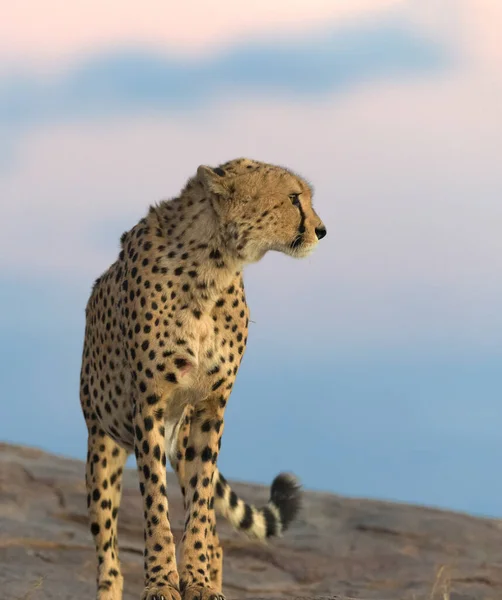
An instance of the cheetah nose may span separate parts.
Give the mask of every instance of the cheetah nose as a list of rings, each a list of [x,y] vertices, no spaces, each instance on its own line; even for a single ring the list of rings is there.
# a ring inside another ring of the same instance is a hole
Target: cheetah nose
[[[319,240],[325,237],[327,233],[326,227],[324,225],[322,226],[316,227],[315,230],[316,235]]]

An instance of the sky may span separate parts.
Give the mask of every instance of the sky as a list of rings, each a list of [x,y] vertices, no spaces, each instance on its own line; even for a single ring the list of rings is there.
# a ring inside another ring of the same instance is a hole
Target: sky
[[[46,0],[42,5],[20,0],[5,7],[0,27],[0,193],[4,228],[0,240],[0,372],[3,418],[0,423],[0,439],[84,459],[87,436],[77,394],[86,303],[93,280],[117,257],[120,234],[142,217],[151,203],[175,195],[200,164],[217,164],[240,155],[289,166],[315,184],[314,204],[329,232],[314,254],[301,262],[273,253],[244,272],[251,319],[248,346],[227,411],[220,467],[227,477],[267,483],[281,470],[295,471],[307,489],[431,505],[485,515],[502,516],[502,478],[497,477],[502,459],[502,174],[502,45],[499,34],[502,6],[497,0],[256,0],[245,8],[231,0],[170,2],[117,2]]]

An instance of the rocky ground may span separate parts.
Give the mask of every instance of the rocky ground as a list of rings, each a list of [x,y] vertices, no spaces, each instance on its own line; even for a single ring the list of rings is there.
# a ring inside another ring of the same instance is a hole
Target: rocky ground
[[[277,598],[358,598],[370,600],[493,600],[502,598],[502,524],[498,521],[412,506],[346,498],[324,493],[305,492],[301,516],[284,538],[264,547],[250,542],[221,524],[219,528],[225,553],[224,568],[224,590],[228,599]],[[36,449],[0,444],[0,600],[81,600],[94,598],[94,550],[87,524],[83,463],[54,456]],[[119,522],[119,542],[125,580],[124,600],[138,600],[142,586],[142,530],[140,500],[135,471],[128,471],[125,476],[123,500]],[[173,474],[168,474],[169,498],[173,529],[179,540],[183,518],[181,498]],[[256,485],[234,484],[236,491],[257,504],[266,501],[268,490]]]

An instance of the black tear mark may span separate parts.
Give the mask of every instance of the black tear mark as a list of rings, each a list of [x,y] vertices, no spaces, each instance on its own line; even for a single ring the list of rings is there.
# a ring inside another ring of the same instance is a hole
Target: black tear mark
[[[301,219],[298,229],[299,234],[303,234],[305,231],[305,224],[306,216],[300,201],[299,200],[297,206],[299,210],[300,211]]]

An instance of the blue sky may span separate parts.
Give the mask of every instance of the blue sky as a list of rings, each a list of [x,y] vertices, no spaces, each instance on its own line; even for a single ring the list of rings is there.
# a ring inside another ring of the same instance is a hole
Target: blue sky
[[[501,407],[502,301],[502,177],[499,166],[502,137],[500,51],[495,24],[477,4],[465,0],[448,6],[450,20],[416,2],[386,3],[351,16],[326,16],[315,2],[307,23],[274,35],[276,24],[257,19],[243,34],[216,48],[207,41],[188,56],[179,38],[179,48],[152,46],[139,24],[112,44],[83,42],[77,51],[35,52],[27,42],[0,49],[11,66],[0,73],[0,130],[6,143],[0,156],[0,192],[5,228],[0,244],[0,373],[4,394],[0,439],[39,446],[51,451],[81,458],[85,457],[85,429],[78,402],[78,377],[86,300],[93,280],[116,256],[120,233],[142,216],[150,202],[175,194],[200,163],[214,164],[240,154],[290,165],[315,183],[315,205],[330,231],[314,255],[303,262],[272,254],[245,273],[252,318],[249,344],[228,410],[220,466],[227,476],[267,483],[278,470],[295,470],[307,487],[346,494],[417,502],[499,516],[502,485],[494,475],[502,458]]]

